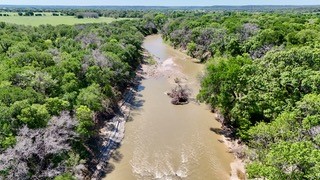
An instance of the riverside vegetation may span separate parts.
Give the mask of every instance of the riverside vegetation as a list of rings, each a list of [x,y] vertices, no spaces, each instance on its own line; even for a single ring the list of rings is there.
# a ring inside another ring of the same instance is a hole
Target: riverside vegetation
[[[96,149],[92,141],[97,135],[98,122],[110,115],[121,95],[134,77],[134,72],[141,60],[141,46],[143,39],[143,34],[136,27],[138,23],[134,21],[120,21],[109,24],[93,24],[69,26],[65,25],[54,26],[44,25],[37,27],[30,27],[0,23],[0,58],[0,67],[1,71],[0,80],[0,107],[1,111],[0,118],[0,176],[7,179],[17,179],[52,178],[61,179],[74,176],[83,177],[82,171],[91,172],[84,166],[87,161],[92,158]]]
[[[200,15],[192,15],[171,20],[162,27],[163,36],[175,47],[186,50],[189,55],[207,62],[207,69],[202,81],[202,88],[197,96],[200,100],[209,104],[224,117],[223,121],[224,127],[233,129],[231,136],[239,138],[251,148],[247,153],[247,157],[250,161],[246,167],[249,178],[286,179],[320,179],[320,152],[319,148],[320,128],[320,85],[320,53],[319,49],[320,41],[319,31],[320,23],[319,14],[309,13],[304,14],[284,12],[262,13],[228,12],[226,13],[211,13]]]
[[[89,159],[93,157],[95,148],[92,142],[97,134],[96,130],[101,119],[106,119],[112,112],[123,91],[131,82],[141,59],[141,47],[143,36],[160,31],[166,41],[176,48],[184,50],[191,56],[207,63],[206,72],[202,78],[202,87],[197,98],[207,103],[224,117],[222,122],[225,129],[231,129],[229,136],[239,139],[250,147],[245,156],[249,161],[246,168],[249,178],[286,179],[320,179],[320,71],[320,16],[316,8],[309,12],[308,8],[301,10],[262,12],[233,11],[219,12],[190,10],[180,11],[169,10],[165,11],[153,10],[144,13],[141,19],[120,21],[107,24],[68,25],[30,27],[0,23],[0,110],[0,175],[4,178],[15,179],[23,177],[27,179],[40,178],[72,179],[76,177],[83,177],[83,169],[90,177],[90,169],[86,166]]]

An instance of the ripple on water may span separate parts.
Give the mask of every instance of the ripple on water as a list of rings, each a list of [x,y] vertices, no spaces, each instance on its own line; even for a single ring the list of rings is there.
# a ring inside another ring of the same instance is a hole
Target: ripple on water
[[[189,176],[191,172],[190,170],[195,168],[199,165],[199,161],[198,156],[201,151],[201,146],[199,143],[191,145],[189,144],[182,144],[179,149],[174,149],[175,152],[172,152],[172,148],[169,147],[151,151],[148,147],[148,142],[143,142],[145,143],[140,143],[140,146],[136,148],[133,154],[133,158],[130,163],[132,168],[132,171],[138,179],[173,179],[184,179]],[[179,152],[180,156],[177,156],[181,158],[176,159],[176,153]]]

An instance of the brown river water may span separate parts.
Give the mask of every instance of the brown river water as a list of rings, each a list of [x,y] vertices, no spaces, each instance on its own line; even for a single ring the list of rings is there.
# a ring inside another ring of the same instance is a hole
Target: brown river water
[[[214,115],[206,105],[192,102],[186,105],[180,106],[175,106],[170,103],[170,99],[165,93],[175,86],[173,82],[174,74],[170,77],[166,76],[160,77],[150,77],[142,80],[134,103],[134,107],[131,113],[132,120],[126,123],[125,137],[121,146],[118,151],[120,161],[110,160],[110,163],[114,166],[114,170],[106,176],[105,180],[133,180],[137,179],[146,180],[222,180],[230,178],[230,164],[234,159],[232,154],[228,153],[227,147],[222,143],[218,141],[221,137],[210,130],[210,128],[219,128],[222,126],[214,119]],[[195,60],[165,44],[160,35],[147,36],[144,42],[144,47],[151,55],[155,56],[159,64],[164,64],[165,69],[167,68],[174,72],[183,73],[187,80],[188,87],[192,89],[194,97],[199,89],[199,82],[198,77],[203,71],[204,65],[194,62]]]

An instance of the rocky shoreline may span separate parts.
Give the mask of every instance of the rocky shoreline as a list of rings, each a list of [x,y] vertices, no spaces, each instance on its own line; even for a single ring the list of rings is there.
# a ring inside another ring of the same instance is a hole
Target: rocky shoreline
[[[108,165],[109,161],[113,154],[121,145],[121,143],[125,135],[125,123],[129,120],[133,101],[137,91],[135,90],[138,88],[141,79],[143,75],[142,64],[136,72],[136,76],[133,82],[131,87],[127,89],[123,96],[122,100],[118,104],[118,109],[115,113],[115,116],[111,120],[105,121],[103,126],[99,131],[99,136],[102,141],[102,145],[100,145],[99,149],[99,153],[97,157],[96,167],[94,167],[95,171],[91,177],[92,180],[100,180],[107,171],[108,173]]]
[[[238,153],[243,153],[243,151],[245,147],[237,140],[233,140],[225,136],[221,136],[223,137],[222,140],[224,144],[228,147],[229,151],[229,152],[233,154],[235,159],[234,161],[230,163],[231,170],[230,175],[230,180],[242,180],[246,179],[245,162],[243,158],[244,157],[239,156]]]
[[[96,170],[92,176],[91,179],[95,180],[99,180],[107,169],[108,160],[109,160],[112,155],[113,152],[120,147],[122,141],[124,137],[125,129],[125,124],[130,115],[131,104],[134,97],[136,90],[135,92],[134,88],[129,88],[131,89],[128,89],[124,96],[123,100],[118,103],[119,109],[115,116],[110,121],[106,122],[105,121],[105,126],[101,129],[99,131],[100,138],[103,140],[103,144],[100,148],[100,152],[98,158],[98,163],[96,167]]]
[[[235,139],[234,136],[234,131],[231,129],[223,125],[223,117],[218,111],[216,112],[215,113],[215,119],[219,122],[221,123],[221,130],[214,130],[214,132],[218,134],[222,137],[219,141],[227,146],[229,153],[232,153],[234,157],[234,161],[230,163],[231,170],[230,175],[230,180],[243,180],[247,179],[246,175],[245,164],[246,164],[245,159],[245,151],[247,148],[239,139]]]

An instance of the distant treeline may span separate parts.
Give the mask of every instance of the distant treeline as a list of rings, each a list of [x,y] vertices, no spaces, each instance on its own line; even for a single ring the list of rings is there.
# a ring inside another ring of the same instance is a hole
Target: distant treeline
[[[19,17],[20,16],[45,16],[49,13],[38,12],[29,11],[25,12],[19,12],[17,13]],[[9,14],[5,12],[4,13],[0,13],[0,16],[16,16],[16,14]],[[62,16],[65,14],[59,13],[54,12],[49,15],[56,16]]]
[[[87,18],[99,18],[99,14],[94,12],[80,12],[82,13],[77,13],[76,16],[78,19]]]
[[[94,15],[95,18],[100,17],[127,18],[141,18],[147,13],[154,13],[159,12],[167,14],[170,14],[174,12],[190,13],[197,12],[207,13],[212,12],[224,12],[226,11],[231,12],[235,11],[256,12],[277,12],[314,13],[320,12],[320,5],[314,6],[201,6],[182,6],[178,7],[162,6],[86,6],[82,7],[78,6],[19,6],[1,5],[0,8],[2,8],[4,12],[21,12],[27,15],[31,15],[31,13],[42,13],[51,12],[64,15],[71,16],[76,16],[80,15],[80,19],[82,17],[81,14],[85,13],[97,13],[98,16]],[[92,17],[92,14],[88,17]],[[28,12],[24,11],[28,10]]]
[[[22,10],[26,9],[35,10],[41,10],[49,12],[53,10],[58,10],[58,11],[71,9],[72,10],[119,10],[123,11],[130,10],[146,11],[155,10],[159,11],[164,10],[198,10],[221,11],[237,11],[241,10],[248,11],[257,11],[261,12],[262,11],[285,10],[320,10],[320,5],[301,5],[297,6],[291,5],[257,5],[235,6],[43,6],[21,5],[0,5],[0,8],[10,10]]]

